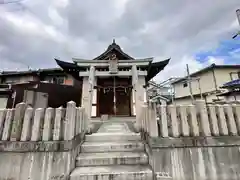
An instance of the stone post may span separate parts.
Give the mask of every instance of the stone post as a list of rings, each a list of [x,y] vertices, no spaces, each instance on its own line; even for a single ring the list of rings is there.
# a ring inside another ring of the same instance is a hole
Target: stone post
[[[167,110],[166,105],[162,105],[160,106],[161,110],[160,108],[161,111],[160,124],[160,129],[161,129],[160,133],[162,134],[159,134],[163,137],[168,137],[168,121],[167,116],[168,118],[167,114]]]
[[[25,103],[20,103],[16,105],[14,117],[12,125],[11,137],[11,141],[19,141],[21,138],[21,136],[23,121],[26,108],[27,107]]]
[[[181,106],[179,107],[180,113],[180,117],[181,121],[180,125],[181,129],[181,134],[184,136],[189,136],[190,134],[189,126],[187,116],[187,111],[186,106],[179,105]]]
[[[58,141],[58,140],[62,140],[63,138],[63,132],[64,128],[63,127],[64,123],[63,125],[65,114],[65,109],[64,109],[61,107],[57,108],[56,110],[54,122],[54,125],[53,140]]]
[[[224,108],[226,112],[228,125],[229,125],[229,133],[232,135],[237,135],[238,133],[236,123],[234,118],[233,109],[231,105],[226,104],[225,106],[224,104]]]
[[[29,107],[28,109],[27,107],[25,114],[23,123],[23,127],[21,137],[21,141],[29,141],[31,138],[32,121],[33,117],[33,108]]]
[[[7,110],[5,109],[0,109],[0,141],[1,139],[4,126],[5,119]]]
[[[32,128],[31,141],[37,141],[41,140],[41,129],[43,124],[44,114],[44,110],[43,108],[39,108],[35,110],[34,120]]]
[[[2,140],[5,141],[9,140],[10,139],[10,135],[11,131],[12,123],[13,118],[15,109],[8,109],[7,112],[4,125],[2,136]]]
[[[195,105],[190,105],[188,106],[190,117],[189,123],[191,135],[194,136],[199,136],[199,125],[197,120],[197,116],[196,109]]]
[[[216,111],[216,107],[213,105],[208,105],[208,108],[210,116],[209,123],[210,121],[211,131],[214,136],[219,136],[218,119],[217,121]]]
[[[168,107],[170,114],[170,120],[172,131],[172,136],[175,137],[179,137],[180,133],[179,132],[179,127],[178,123],[177,114],[176,106],[174,105],[169,105]]]
[[[145,88],[143,87],[145,84],[145,76],[138,76],[138,73],[136,65],[133,65],[132,68],[132,82],[133,88],[135,91],[135,95],[136,119],[136,129],[139,130],[140,124],[139,124],[141,120],[141,109],[144,104],[144,97],[146,94]]]
[[[76,126],[75,128],[76,114],[76,103],[72,101],[71,101],[67,103],[66,115],[65,120],[64,138],[64,140],[72,140],[74,138],[75,134],[75,130]]]
[[[44,141],[48,141],[52,139],[53,129],[54,112],[54,109],[52,108],[47,108],[45,114],[44,122],[43,131],[43,135],[42,140]]]
[[[233,112],[235,115],[236,119],[236,123],[238,131],[239,136],[240,134],[240,105],[234,104],[233,107]]]
[[[149,117],[148,115],[149,119],[148,119],[150,126],[149,135],[152,137],[158,137],[158,127],[156,115],[156,105],[155,103],[151,103],[150,105],[149,103]]]
[[[218,117],[219,123],[218,122],[219,126],[219,131],[220,135],[228,135],[228,129],[226,121],[226,119],[223,106],[222,105],[218,105],[216,106],[217,108]]]
[[[88,119],[87,124],[90,122],[88,122],[91,118],[92,106],[92,102],[93,90],[95,83],[96,85],[95,71],[95,67],[93,66],[90,67],[89,77],[85,77],[83,78],[82,95],[82,107],[84,107],[87,118]]]
[[[202,132],[204,136],[211,136],[211,133],[209,123],[208,113],[205,101],[201,100],[197,100],[199,101],[196,101],[197,106],[200,116],[200,124],[202,131],[200,132]]]

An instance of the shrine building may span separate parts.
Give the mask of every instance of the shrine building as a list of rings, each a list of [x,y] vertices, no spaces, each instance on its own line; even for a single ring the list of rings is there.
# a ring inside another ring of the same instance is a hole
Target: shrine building
[[[138,116],[139,114],[139,110],[143,103],[147,101],[146,92],[147,82],[157,75],[168,63],[170,59],[158,62],[153,62],[153,58],[136,59],[123,52],[120,46],[114,42],[108,46],[107,50],[97,57],[93,59],[85,60],[87,59],[79,59],[73,58],[73,63],[66,62],[56,59],[57,64],[68,74],[72,75],[76,79],[82,82],[81,105],[85,110],[89,118],[94,117],[101,117],[104,115],[125,117]]]

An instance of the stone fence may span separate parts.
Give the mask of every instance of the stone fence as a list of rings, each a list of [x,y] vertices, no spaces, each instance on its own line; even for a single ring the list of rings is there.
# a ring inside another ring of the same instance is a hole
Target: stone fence
[[[71,140],[77,135],[84,131],[87,126],[87,120],[85,115],[84,108],[80,107],[76,107],[75,102],[69,102],[66,109],[61,107],[56,109],[52,108],[42,108],[34,109],[28,106],[24,103],[17,104],[16,109],[0,109],[0,140],[5,141],[50,141]]]
[[[67,108],[42,108],[34,109],[23,103],[18,104],[15,109],[1,109],[0,112],[0,180],[26,180],[24,179],[35,180],[45,179],[54,180],[68,180],[70,172],[75,168],[75,161],[77,156],[80,152],[80,148],[84,138],[84,134],[86,133],[89,121],[86,116],[84,108],[76,106],[75,102],[68,102]]]
[[[160,137],[164,138],[171,137],[177,138],[180,137],[219,136],[229,136],[227,135],[235,136],[240,135],[240,105],[233,104],[231,105],[227,104],[223,105],[206,105],[203,101],[199,101],[194,105],[183,105],[175,106],[177,105],[160,106],[156,107],[156,104],[150,103],[142,107],[141,116],[142,118],[140,124],[142,131],[146,132],[152,137]],[[156,108],[158,108],[160,115],[159,120],[157,120],[156,113]],[[155,127],[159,126],[159,128]]]

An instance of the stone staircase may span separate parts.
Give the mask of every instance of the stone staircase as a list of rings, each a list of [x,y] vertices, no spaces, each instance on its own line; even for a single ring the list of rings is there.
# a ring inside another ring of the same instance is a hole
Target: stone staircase
[[[70,176],[70,180],[126,180],[153,180],[153,173],[151,168],[148,163],[148,157],[144,150],[144,145],[141,139],[140,134],[132,132],[128,128],[127,124],[123,123],[119,123],[108,122],[110,123],[105,123],[99,128],[98,132],[90,135],[86,135],[86,139],[82,146],[80,155],[76,159],[76,167],[73,171]]]

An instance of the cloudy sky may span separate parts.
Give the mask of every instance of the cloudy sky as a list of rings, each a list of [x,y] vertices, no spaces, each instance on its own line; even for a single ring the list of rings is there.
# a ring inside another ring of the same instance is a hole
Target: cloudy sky
[[[17,0],[0,0],[0,71],[7,70],[25,70],[28,66],[33,69],[57,67],[54,58],[59,58],[65,61],[71,61],[71,57],[90,59],[95,57],[104,51],[114,38],[124,51],[135,58],[154,57],[155,61],[160,61],[165,59],[171,57],[171,61],[167,68],[158,75],[157,79],[160,81],[170,77],[182,76],[186,74],[186,64],[189,64],[191,73],[212,63],[221,64],[240,64],[240,38],[234,40],[230,38],[240,29],[235,12],[240,6],[240,0],[130,0],[89,0],[85,1],[77,0],[23,0],[18,3],[10,3]]]

